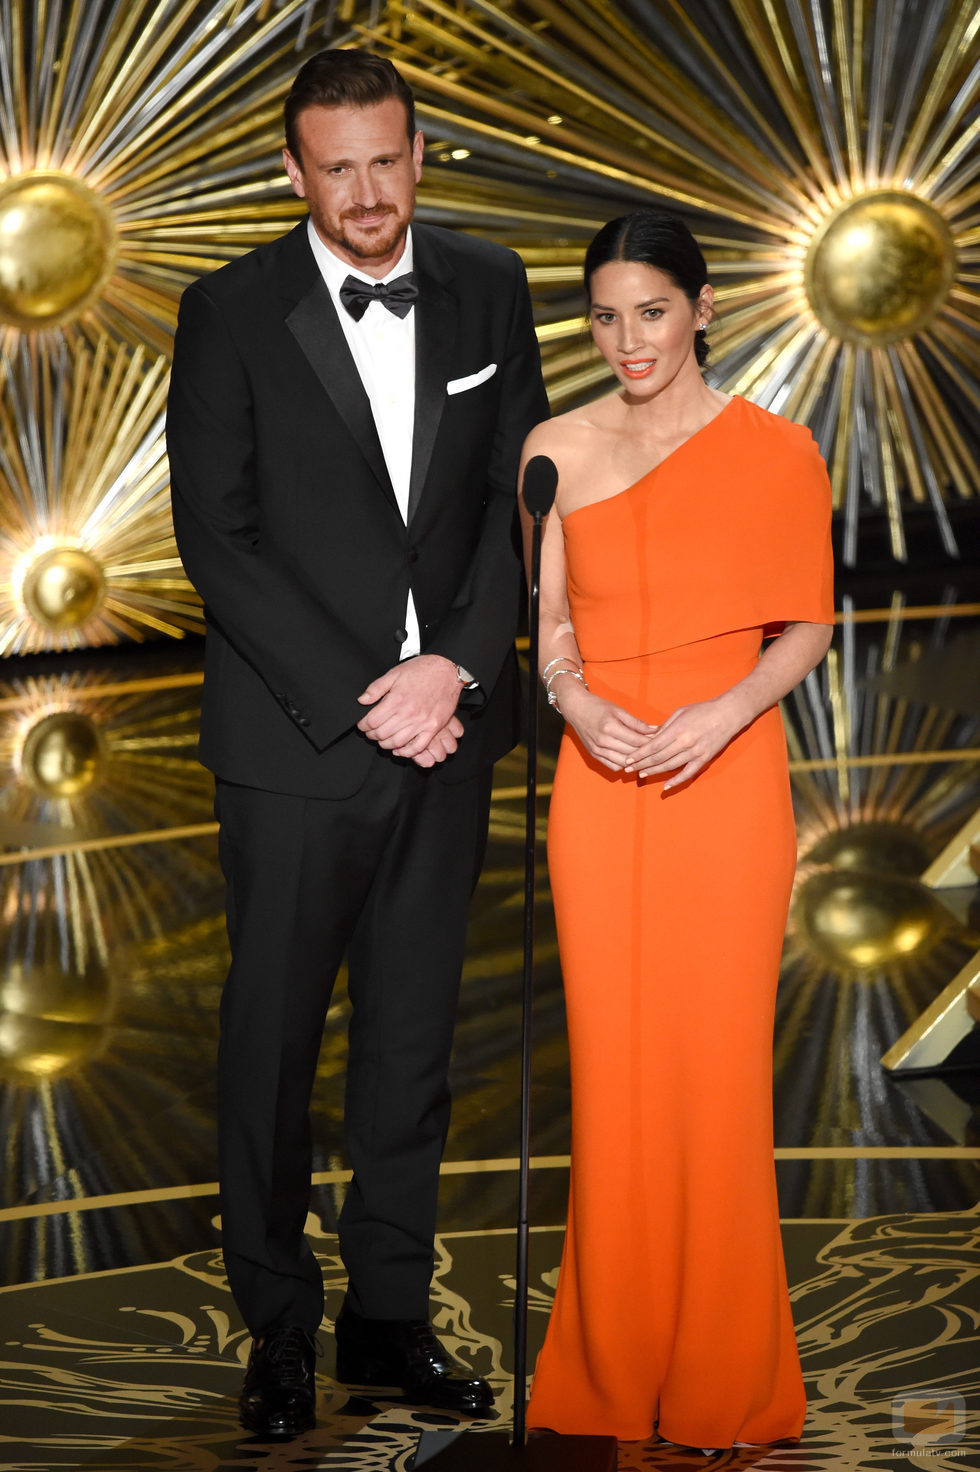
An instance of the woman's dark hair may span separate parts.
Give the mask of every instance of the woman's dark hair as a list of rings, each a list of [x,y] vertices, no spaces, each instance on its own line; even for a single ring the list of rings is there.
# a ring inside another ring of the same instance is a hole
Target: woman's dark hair
[[[697,242],[684,222],[669,212],[652,208],[644,208],[611,221],[601,228],[586,250],[584,270],[586,292],[591,301],[591,281],[598,267],[616,261],[638,262],[661,270],[695,304],[708,278],[706,263]],[[695,348],[698,365],[703,366],[710,349],[703,332],[696,332]]]
[[[365,107],[375,105],[395,96],[405,107],[408,138],[412,141],[416,132],[413,94],[391,62],[367,52],[355,49],[325,49],[312,56],[297,73],[284,105],[284,122],[286,145],[296,162],[302,167],[296,124],[301,111],[313,106],[337,107],[342,106]]]

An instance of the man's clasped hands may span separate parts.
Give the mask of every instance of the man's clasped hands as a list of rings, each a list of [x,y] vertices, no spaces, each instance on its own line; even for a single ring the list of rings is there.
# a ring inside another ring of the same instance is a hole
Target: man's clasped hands
[[[462,689],[455,664],[443,655],[423,654],[403,661],[373,681],[358,698],[359,703],[372,707],[356,725],[364,735],[395,756],[409,758],[422,768],[430,768],[454,753],[465,730],[455,711]]]

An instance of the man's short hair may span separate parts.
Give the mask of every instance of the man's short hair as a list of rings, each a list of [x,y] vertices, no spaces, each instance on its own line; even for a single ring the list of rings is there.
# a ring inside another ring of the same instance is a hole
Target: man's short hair
[[[395,96],[405,107],[408,139],[412,141],[416,133],[414,99],[411,90],[390,61],[362,50],[342,48],[322,50],[310,58],[297,73],[284,105],[284,121],[286,146],[297,163],[302,165],[296,124],[299,116],[308,107],[373,106]]]

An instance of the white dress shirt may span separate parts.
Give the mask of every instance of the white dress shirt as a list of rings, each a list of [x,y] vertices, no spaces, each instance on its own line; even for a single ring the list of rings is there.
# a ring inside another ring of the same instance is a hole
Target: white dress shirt
[[[402,319],[378,301],[371,302],[359,321],[355,321],[340,299],[340,287],[349,275],[374,286],[379,280],[344,262],[325,245],[308,218],[308,234],[313,253],[330,294],[370,404],[396,501],[403,519],[407,523],[415,412],[415,328],[414,305]],[[407,634],[400,651],[401,660],[418,655],[421,645],[419,623],[413,597],[409,590],[404,626]],[[386,283],[413,270],[412,229],[408,230],[401,258],[381,280]]]

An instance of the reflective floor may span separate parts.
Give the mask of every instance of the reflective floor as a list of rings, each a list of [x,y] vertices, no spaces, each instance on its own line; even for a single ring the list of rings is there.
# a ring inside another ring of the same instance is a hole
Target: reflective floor
[[[419,1427],[444,1423],[389,1403],[350,1402],[332,1383],[327,1353],[320,1431],[275,1452],[240,1439],[232,1405],[244,1341],[221,1276],[215,1183],[213,1068],[218,995],[227,960],[209,778],[193,760],[202,650],[172,646],[10,662],[0,671],[0,902],[5,956],[0,982],[0,1117],[3,1141],[0,1466],[37,1468],[410,1467]],[[980,1102],[975,1031],[959,1041],[950,1069],[924,1077],[886,1071],[880,1062],[979,951],[980,891],[963,874],[948,888],[921,879],[980,808],[980,575],[950,572],[844,592],[832,655],[785,707],[800,838],[800,867],[784,951],[775,1040],[777,1176],[787,1258],[812,1413],[800,1448],[727,1454],[718,1465],[811,1468],[905,1465],[910,1447],[932,1467],[980,1465],[977,1243]],[[498,1382],[506,1414],[518,1122],[524,779],[521,752],[498,767],[488,862],[475,900],[454,1065],[455,1109],[444,1174],[436,1312],[458,1349]],[[539,1339],[557,1268],[567,1180],[569,1094],[559,971],[543,863],[538,888],[532,1195],[532,1342]],[[346,1003],[340,982],[324,1040],[315,1106],[316,1182],[310,1226],[326,1266],[330,1315],[343,1291],[333,1234],[345,1179],[340,1129]],[[703,1455],[650,1445],[621,1449],[621,1467],[706,1465]],[[705,864],[738,865],[739,834],[720,831]],[[544,798],[553,766],[559,724],[542,713]],[[940,1391],[953,1396],[951,1442],[938,1439]],[[906,1397],[919,1400],[920,1421],[901,1420]],[[718,1129],[738,1128],[735,1108]]]

